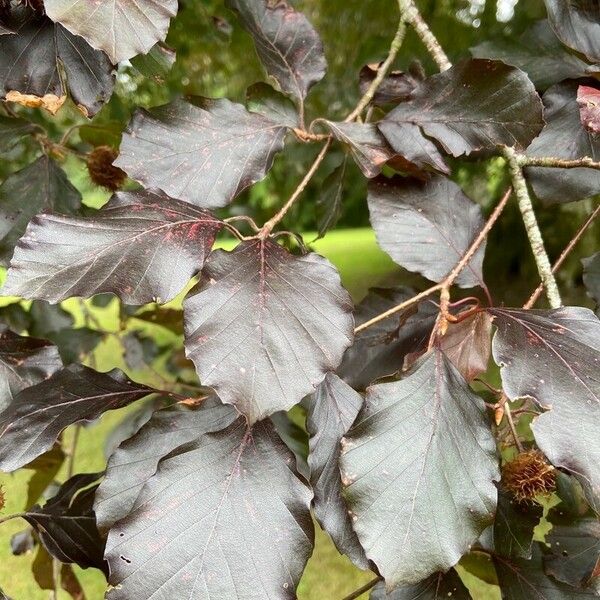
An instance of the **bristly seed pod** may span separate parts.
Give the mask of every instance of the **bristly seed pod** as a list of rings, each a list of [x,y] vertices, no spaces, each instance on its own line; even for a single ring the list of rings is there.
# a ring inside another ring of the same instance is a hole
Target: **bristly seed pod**
[[[505,464],[502,469],[502,484],[520,503],[534,500],[539,495],[547,495],[555,489],[555,468],[548,463],[542,453],[537,450],[532,450],[527,452],[520,453],[514,460]]]
[[[89,174],[91,179],[95,184],[106,188],[112,191],[116,191],[122,187],[127,177],[126,173],[119,168],[113,165],[113,161],[117,158],[119,152],[108,146],[98,146],[88,155],[87,164]]]

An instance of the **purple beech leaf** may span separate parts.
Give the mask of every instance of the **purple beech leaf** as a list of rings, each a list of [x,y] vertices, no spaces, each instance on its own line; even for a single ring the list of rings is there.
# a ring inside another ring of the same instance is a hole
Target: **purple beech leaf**
[[[588,86],[580,85],[577,94],[577,102],[579,106],[581,123],[586,129],[594,134],[600,134],[600,89]]]
[[[169,27],[170,19],[177,14],[178,0],[137,0],[133,2],[126,0],[113,0],[109,2],[99,2],[95,0],[44,0],[44,7],[50,19],[61,24],[74,34],[82,36],[94,47],[104,51],[115,64],[139,54],[144,54],[150,51],[156,42],[164,40]]]
[[[379,582],[372,590],[369,600],[471,600],[471,596],[469,592],[455,570],[451,569],[446,573],[436,573],[416,584],[400,586],[390,592],[386,592],[385,582]]]
[[[53,214],[43,214],[33,219],[15,251],[3,293],[22,297],[43,299],[55,303],[74,296],[90,297],[98,293],[113,292],[126,304],[139,305],[151,302],[166,302],[175,297],[201,268],[223,223],[210,214],[187,203],[171,199],[158,191],[118,192],[105,207],[88,217],[70,217]]]
[[[239,415],[234,408],[221,403],[213,396],[202,401],[200,408],[195,411],[167,409],[156,411],[147,423],[132,437],[124,441],[111,456],[108,462],[105,476],[96,493],[94,508],[100,530],[110,529],[116,522],[125,517],[134,509],[138,496],[144,485],[156,472],[160,460],[174,450],[182,445],[196,440],[205,433],[223,430],[231,424]]]
[[[500,41],[485,41],[470,49],[472,54],[475,58],[488,58],[502,61],[519,68],[526,72],[528,76],[538,89],[544,90],[555,84],[568,79],[573,79],[586,76],[589,65],[574,54],[568,51],[557,37],[547,20],[545,19],[535,23],[516,40],[510,37]]]
[[[29,508],[41,498],[50,485],[52,485],[65,460],[66,455],[58,441],[52,448],[23,467],[28,470],[33,471],[33,474],[29,480],[27,486],[27,498],[25,504],[25,508]]]
[[[35,125],[24,119],[4,116],[0,114],[0,153],[5,153],[9,151],[15,146],[20,143],[23,138],[27,139],[29,135],[36,131]]]
[[[213,100],[202,98],[192,98],[193,103],[180,100],[153,109],[137,111],[123,137],[119,156],[114,164],[122,169],[131,177],[146,187],[157,187],[174,197],[205,208],[226,206],[242,191],[265,176],[272,165],[275,154],[282,149],[287,127],[256,113],[249,112],[241,105],[233,103],[226,99]]]
[[[236,405],[252,424],[279,410],[287,410],[316,388],[328,371],[336,369],[353,338],[352,304],[348,293],[341,285],[338,272],[325,258],[313,253],[300,257],[294,256],[274,242],[257,240],[244,241],[232,252],[218,250],[212,253],[205,266],[201,283],[192,290],[184,302],[186,341],[186,354],[194,363],[202,384],[213,388],[223,402]]]
[[[396,155],[395,151],[389,146],[386,140],[378,130],[375,123],[334,122],[323,120],[322,123],[329,128],[334,137],[348,147],[356,163],[367,178],[373,178],[380,174],[383,167],[387,162],[392,160]]]
[[[600,4],[595,0],[545,0],[549,21],[556,34],[565,45],[583,54],[591,61],[600,62]]]
[[[552,310],[489,309],[497,329],[492,346],[494,360],[500,366],[503,388],[509,399],[532,397],[546,412],[535,419],[531,427],[538,446],[554,465],[568,470],[578,477],[591,503],[595,503],[600,497],[600,443],[598,433],[600,426],[600,321],[588,308],[568,307]]]
[[[392,71],[387,73],[383,80],[376,90],[371,103],[376,106],[384,106],[388,104],[396,104],[408,100],[421,82],[420,78],[409,72],[407,73],[400,71]],[[360,70],[359,77],[359,87],[361,95],[365,93],[377,75],[381,63],[367,64]]]
[[[258,82],[246,89],[246,101],[247,109],[251,112],[261,114],[268,119],[275,123],[291,128],[299,127],[299,116],[296,107],[292,101],[269,85],[263,82]]]
[[[523,72],[498,61],[479,59],[469,59],[457,64],[450,69],[425,79],[416,89],[409,100],[401,103],[386,116],[379,127],[394,149],[401,153],[400,149],[395,147],[393,140],[394,128],[386,129],[386,124],[419,126],[424,134],[438,140],[449,155],[460,156],[483,150],[492,150],[501,145],[513,146],[523,150],[540,131],[543,125],[542,105],[532,83]]]
[[[469,383],[479,375],[487,371],[491,350],[492,319],[484,310],[474,314],[457,323],[449,323],[446,333],[440,340],[440,347],[444,353]]]
[[[22,337],[9,331],[10,330],[0,331],[0,410],[4,410],[14,399],[16,395],[24,389],[42,382],[61,369],[63,365],[56,346],[45,340],[41,340],[30,337]]]
[[[309,508],[312,495],[307,485],[296,474],[293,456],[275,433],[271,422],[258,423],[249,430],[243,417],[219,433],[208,433],[178,448],[160,462],[157,473],[146,483],[139,496],[134,511],[114,526],[109,533],[106,556],[110,566],[110,582],[114,587],[107,594],[108,600],[135,600],[152,597],[159,589],[164,598],[239,598],[241,593],[246,600],[278,599],[293,600],[300,577],[313,548],[314,532]]]
[[[0,187],[0,264],[8,264],[18,240],[25,232],[28,222],[38,213],[44,210],[52,210],[65,214],[72,214],[79,210],[81,203],[81,196],[77,190],[69,181],[64,171],[50,158],[44,155],[23,169],[9,176]]]
[[[552,524],[552,528],[545,538],[550,550],[544,557],[544,568],[546,573],[558,580],[577,588],[590,589],[600,595],[600,522],[597,515],[590,511],[585,515],[575,518],[564,510],[562,503],[548,511],[548,521]]]
[[[51,448],[64,428],[72,424],[96,419],[106,411],[121,408],[154,392],[151,388],[130,381],[119,371],[115,370],[109,373],[100,373],[80,365],[73,365],[56,372],[53,376],[38,384],[21,391],[0,415],[0,469],[7,472],[13,471],[25,465]]]
[[[362,569],[369,569],[369,563],[353,529],[347,506],[341,494],[342,487],[339,466],[340,443],[343,436],[347,433],[357,416],[363,404],[363,398],[333,373],[328,373],[325,379],[310,398],[306,424],[307,431],[310,435],[308,463],[310,471],[310,482],[314,493],[313,508],[315,516],[321,526],[331,537],[338,550],[349,557],[356,566]]]
[[[276,81],[282,91],[302,103],[310,88],[324,77],[327,66],[322,43],[318,34],[304,15],[297,11],[284,0],[226,0],[226,6],[236,13],[245,29],[250,33],[254,41],[257,53],[268,75]]]
[[[589,294],[595,301],[597,305],[600,305],[600,252],[598,252],[587,258],[582,259],[583,269],[583,280]]]
[[[541,545],[538,541],[533,547],[533,556],[531,560],[521,559],[507,559],[498,555],[494,555],[494,562],[500,586],[501,593],[504,600],[576,600],[580,598],[597,599],[597,594],[592,590],[583,590],[571,587],[545,574],[543,570]]]
[[[545,109],[544,116],[547,123],[541,133],[527,149],[526,154],[532,157],[550,156],[562,159],[578,159],[587,156],[596,161],[600,160],[600,136],[593,133],[582,125],[577,101],[578,82],[568,81],[552,87],[543,95]],[[600,170],[588,168],[574,168],[568,169],[533,167],[525,167],[525,174],[537,197],[546,205],[566,203],[583,199],[600,193]]]
[[[112,64],[104,53],[91,47],[84,39],[73,34],[62,26],[24,6],[17,6],[12,9],[6,24],[16,31],[17,35],[0,37],[0,96],[6,98],[10,91],[42,98],[48,94],[54,96],[57,108],[61,106],[68,91],[85,116],[94,116],[111,97],[115,81]],[[58,63],[65,70],[66,82],[62,80]]]
[[[341,216],[342,210],[344,187],[346,183],[346,177],[348,170],[349,157],[347,152],[345,152],[341,162],[325,179],[321,187],[319,197],[316,203],[316,210],[318,225],[318,239],[324,237],[328,231],[334,227]]]
[[[438,313],[437,307],[431,302],[423,302],[418,305],[418,309],[410,309],[403,311],[392,317],[381,321],[357,333],[353,344],[346,352],[342,362],[337,371],[341,378],[354,388],[364,390],[376,379],[394,374],[402,369],[406,355],[426,348]],[[372,288],[367,295],[356,308],[355,315],[356,324],[360,325],[391,308],[412,297],[417,293],[413,289],[403,287],[395,288]]]
[[[380,177],[370,183],[368,191],[368,202],[371,222],[381,248],[389,254],[394,261],[408,270],[420,273],[429,279],[438,282],[445,278],[464,254],[483,227],[484,221],[479,206],[470,200],[456,183],[440,175],[423,182],[414,178],[395,177],[391,179]],[[483,282],[482,266],[485,249],[485,242],[456,280],[457,285],[464,287],[473,287]]]
[[[93,567],[101,570],[107,575],[107,565],[103,556],[105,543],[101,538],[97,528],[93,507],[94,496],[97,486],[93,485],[100,479],[101,473],[87,473],[73,476],[62,484],[56,495],[45,503],[44,507],[36,506],[25,512],[24,517],[37,532],[43,545],[51,555],[63,563],[75,563],[84,568]]]
[[[535,527],[539,524],[543,514],[543,507],[535,502],[529,502],[520,503],[508,492],[499,487],[498,498],[498,503],[493,532],[493,548],[494,552],[506,558],[520,558],[527,559],[531,558],[534,531]]]
[[[440,351],[434,350],[420,359],[410,373],[400,381],[368,387],[365,405],[352,428],[342,441],[341,468],[346,500],[352,515],[353,525],[368,558],[376,564],[390,591],[403,584],[415,584],[439,571],[445,571],[457,563],[493,519],[496,506],[497,491],[493,481],[500,478],[496,447],[483,400],[474,394],[458,371]]]

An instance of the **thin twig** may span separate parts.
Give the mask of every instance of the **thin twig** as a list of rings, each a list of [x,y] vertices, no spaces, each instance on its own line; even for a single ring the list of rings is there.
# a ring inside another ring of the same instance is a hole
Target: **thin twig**
[[[514,149],[509,147],[504,147],[503,154],[507,161],[512,181],[522,218],[539,274],[545,289],[551,308],[559,308],[562,304],[560,294],[545,247],[543,239],[537,220],[522,169],[519,163],[518,156]]]
[[[513,437],[516,445],[519,452],[523,452],[524,448],[518,436],[515,424],[513,420],[511,410],[509,406],[509,402],[507,400],[503,406],[505,416],[509,425],[510,430]]]
[[[406,24],[402,15],[401,16],[396,33],[391,43],[387,58],[379,67],[375,77],[353,111],[345,118],[345,122],[353,121],[362,114],[363,110],[369,105],[381,83],[382,83],[387,73],[395,59],[402,45],[406,31]]]
[[[371,589],[384,578],[378,576],[367,583],[350,594],[344,597],[342,600],[355,600],[365,593]]]
[[[432,294],[438,291],[446,290],[447,292],[458,276],[472,258],[486,238],[489,232],[501,214],[507,203],[512,190],[508,189],[489,217],[485,224],[471,245],[456,265],[444,280],[396,306],[395,306],[355,328],[354,333],[356,334],[365,329],[401,311],[406,309]],[[449,300],[449,293],[448,298],[444,297],[439,307],[443,310],[442,303],[445,303],[445,307],[446,313]]]
[[[73,437],[67,453],[67,479],[71,478],[74,473],[74,465],[76,452],[81,430],[82,424],[75,424],[74,428]]]
[[[0,524],[4,523],[17,518],[23,518],[28,513],[24,512],[20,512],[2,517],[0,517]]]
[[[565,260],[589,227],[600,213],[600,203],[588,218],[568,244],[564,249],[552,268],[552,272],[555,273],[559,270]],[[522,308],[529,309],[533,307],[541,295],[544,289],[543,284],[540,284]]]
[[[413,0],[398,0],[401,13],[405,21],[411,25],[421,40],[436,63],[440,71],[444,71],[450,69],[452,65],[443,49],[425,21],[423,19],[418,9]]]
[[[324,158],[331,144],[332,139],[328,138],[308,171],[287,202],[277,213],[277,214],[264,224],[257,236],[261,239],[266,239],[270,234],[275,226],[284,218],[286,214],[300,196],[314,175]]]
[[[525,155],[519,155],[518,158],[519,162],[522,167],[535,167],[558,168],[589,168],[600,169],[600,162],[596,161],[590,157],[585,157],[577,159],[562,159],[554,157],[532,157]]]

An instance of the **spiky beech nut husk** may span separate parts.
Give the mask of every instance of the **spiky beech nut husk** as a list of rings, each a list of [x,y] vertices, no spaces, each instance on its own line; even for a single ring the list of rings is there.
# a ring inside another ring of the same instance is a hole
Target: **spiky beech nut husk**
[[[537,496],[550,494],[555,488],[555,468],[548,463],[542,453],[538,449],[520,453],[514,460],[505,464],[502,469],[502,483],[505,489],[513,495],[518,502],[526,502],[534,500]]]
[[[0,511],[4,509],[5,505],[5,495],[4,490],[2,486],[0,486]]]
[[[117,158],[118,152],[110,146],[98,146],[88,155],[87,162],[88,171],[91,179],[95,184],[106,188],[112,191],[116,191],[122,187],[126,179],[126,173],[119,168],[113,165],[113,161]]]

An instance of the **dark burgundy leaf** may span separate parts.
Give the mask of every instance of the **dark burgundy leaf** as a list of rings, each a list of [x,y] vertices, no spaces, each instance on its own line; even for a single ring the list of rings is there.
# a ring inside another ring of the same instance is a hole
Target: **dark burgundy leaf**
[[[69,564],[64,564],[61,566],[60,579],[61,587],[70,595],[73,600],[86,600],[85,594],[80,582],[74,572],[73,567]]]
[[[103,50],[115,64],[139,54],[146,54],[156,42],[164,40],[168,31],[170,19],[177,14],[177,0],[137,0],[133,2],[126,0],[115,0],[99,3],[95,0],[44,0],[44,7],[50,19],[61,24],[74,33],[83,37],[94,47]]]
[[[38,586],[42,589],[50,590],[54,589],[53,563],[53,559],[44,546],[40,544],[37,549],[34,559],[31,565],[31,569],[34,579]]]
[[[23,467],[23,468],[35,471],[28,482],[27,491],[27,499],[24,508],[28,508],[38,501],[53,482],[63,464],[66,456],[59,442],[55,443],[49,451],[45,452]]]
[[[535,419],[531,427],[538,445],[542,451],[554,465],[567,469],[578,477],[592,503],[600,494],[600,445],[597,440],[600,423],[600,321],[588,308],[568,307],[552,310],[489,309],[497,328],[492,347],[494,359],[501,368],[503,388],[510,399],[530,397],[548,411]]]
[[[508,38],[500,42],[490,41],[484,41],[470,50],[475,58],[489,58],[499,60],[519,68],[526,72],[529,77],[538,89],[544,90],[553,85],[567,79],[573,79],[586,76],[589,65],[564,47],[554,32],[546,19],[535,23],[516,40]]]
[[[47,341],[28,337],[21,337],[7,330],[0,332],[0,410],[4,410],[14,399],[18,393],[27,388],[43,381],[62,368],[63,365],[57,349],[54,345]]]
[[[33,536],[31,528],[24,529],[26,530],[15,533],[10,540],[11,551],[13,555],[18,556],[25,554],[33,550],[36,544],[36,541]]]
[[[588,86],[580,85],[577,94],[577,101],[579,106],[581,123],[587,130],[595,134],[600,134],[600,89]]]
[[[308,463],[310,470],[310,482],[314,493],[313,508],[315,516],[321,526],[331,537],[339,551],[348,556],[360,569],[369,569],[369,564],[352,526],[351,518],[341,492],[342,487],[339,466],[340,443],[343,436],[347,433],[357,416],[363,404],[363,398],[333,373],[328,373],[326,377],[310,400],[306,426],[310,435]]]
[[[146,111],[142,109],[136,113],[123,137],[120,155],[115,164],[144,186],[160,188],[172,196],[202,207],[219,207],[227,205],[243,190],[263,178],[271,167],[275,154],[282,149],[287,128],[259,114],[249,112],[242,106],[225,99],[213,100],[195,97],[194,104],[181,100]]]
[[[446,332],[440,341],[441,349],[463,376],[469,382],[482,373],[487,371],[491,350],[492,319],[486,312],[481,311],[474,314],[457,323],[450,323]]]
[[[541,103],[532,83],[522,71],[499,62],[481,59],[470,59],[457,64],[452,68],[428,78],[419,85],[409,100],[400,104],[388,114],[378,127],[394,148],[401,153],[394,145],[392,137],[395,132],[393,125],[419,126],[424,134],[438,140],[449,154],[459,156],[482,150],[493,150],[501,144],[524,149],[539,132],[543,124]],[[392,123],[392,128],[387,129],[386,123]]]
[[[138,305],[153,301],[164,302],[174,298],[201,268],[222,223],[207,212],[184,202],[173,200],[160,192],[118,192],[107,205],[89,217],[69,217],[53,214],[40,215],[32,221],[16,249],[3,293],[29,298],[40,298],[55,303],[73,296],[90,297],[95,294],[106,292],[116,293],[126,304]]]
[[[391,318],[383,320],[357,334],[353,344],[346,352],[337,373],[355,389],[366,389],[372,382],[381,377],[391,375],[402,369],[406,355],[426,348],[438,311],[434,303],[424,302],[418,305],[418,310],[406,310]],[[411,288],[399,287],[397,288],[373,288],[356,308],[355,317],[357,326],[414,296],[415,292]]]
[[[335,138],[346,145],[349,149],[356,163],[367,178],[372,178],[380,174],[384,165],[395,157],[395,153],[378,129],[375,123],[362,123],[322,121],[330,130]]]
[[[470,200],[456,183],[442,176],[434,176],[425,182],[412,178],[395,177],[391,179],[381,177],[370,183],[368,195],[370,218],[380,246],[399,264],[409,270],[418,272],[433,281],[441,281],[452,269],[464,254],[483,226],[484,221],[479,206]],[[483,244],[468,265],[457,278],[456,283],[462,287],[473,287],[483,282],[482,266],[485,249]]]
[[[345,181],[348,170],[349,153],[345,153],[341,163],[327,177],[322,184],[319,197],[316,204],[316,209],[318,224],[318,239],[322,238],[329,230],[335,226],[341,215],[343,199]]]
[[[106,556],[110,566],[110,583],[115,587],[106,594],[110,600],[136,600],[154,595],[158,589],[165,598],[237,598],[241,592],[249,598],[273,598],[288,600],[296,598],[295,590],[313,546],[313,526],[309,509],[311,492],[295,473],[293,456],[273,431],[272,425],[267,421],[248,430],[244,419],[240,418],[228,428],[218,433],[208,433],[177,449],[161,461],[157,472],[145,485],[137,501],[135,510],[111,529],[108,540]]]
[[[533,157],[548,156],[564,159],[579,159],[587,156],[597,161],[600,160],[600,136],[593,134],[581,124],[579,108],[576,101],[579,84],[575,82],[565,82],[550,88],[543,96],[545,108],[544,115],[547,123],[542,132],[528,148],[526,154]],[[588,168],[563,169],[553,168],[527,167],[525,173],[537,197],[545,204],[567,203],[592,196],[600,192],[600,171]]]
[[[260,114],[275,123],[291,128],[295,128],[299,126],[299,116],[296,108],[293,102],[288,98],[264,82],[260,82],[252,85],[246,91],[246,104],[249,111]]]
[[[73,329],[63,329],[52,333],[48,336],[57,346],[61,357],[65,365],[69,365],[78,362],[84,362],[85,358],[89,356],[106,337],[106,333],[85,327]]]
[[[549,20],[558,37],[569,47],[585,55],[592,61],[600,61],[600,4],[594,0],[545,0]]]
[[[593,590],[579,590],[558,581],[544,573],[542,566],[542,554],[539,542],[533,545],[533,556],[531,560],[519,559],[509,560],[499,556],[493,557],[500,585],[503,600],[571,600],[581,598],[598,598]]]
[[[31,304],[29,312],[31,320],[31,324],[28,331],[30,335],[42,338],[49,338],[50,335],[64,329],[71,329],[74,325],[74,319],[72,314],[64,309],[61,305],[52,305],[42,300],[34,300]]]
[[[600,523],[597,515],[591,511],[586,515],[579,518],[575,518],[564,510],[562,503],[548,511],[548,520],[552,525],[552,531],[545,537],[551,553],[544,555],[544,567],[547,574],[558,580],[578,588],[591,589],[600,595]]]
[[[406,160],[408,164],[406,171],[411,171],[410,165],[415,169],[427,169],[449,174],[450,170],[440,153],[436,145],[424,135],[420,127],[413,123],[385,119],[377,123],[378,128],[384,136],[392,149]]]
[[[411,585],[406,585],[400,586],[390,592],[386,593],[385,582],[381,582],[376,585],[371,593],[370,600],[471,600],[471,596],[469,592],[454,569],[450,569],[447,573],[437,573],[418,583]]]
[[[27,104],[27,98],[18,99],[13,92],[43,100],[42,105],[54,112],[60,108],[68,91],[75,102],[86,116],[94,116],[111,97],[114,85],[114,77],[112,64],[104,53],[91,47],[86,41],[31,9],[22,6],[13,8],[7,23],[18,35],[0,36],[0,95],[5,98]],[[58,64],[65,70],[66,84],[62,81]]]
[[[130,370],[142,370],[153,362],[160,353],[160,349],[154,339],[136,331],[128,333],[121,338],[121,342],[123,349],[123,356],[125,363]]]
[[[133,509],[144,484],[155,474],[160,460],[174,450],[186,443],[197,440],[202,435],[209,432],[219,431],[230,425],[238,415],[232,407],[224,405],[214,396],[203,401],[199,409],[194,411],[169,409],[157,411],[143,427],[132,437],[121,444],[112,455],[107,464],[106,475],[98,489],[94,506],[99,526],[102,530],[111,528],[115,523],[129,514]]]
[[[600,305],[600,252],[597,253],[588,258],[582,259],[583,267],[583,280],[590,296],[595,300],[597,305]]]
[[[24,138],[32,133],[36,130],[35,126],[31,123],[23,119],[19,118],[7,117],[0,114],[0,153],[4,153],[7,152],[20,142]]]
[[[275,79],[282,91],[298,100],[302,103],[310,88],[324,77],[327,66],[322,43],[318,34],[303,14],[294,10],[286,0],[226,0],[226,6],[237,13],[245,29],[252,35],[258,55],[269,76]]]
[[[0,308],[0,329],[4,330],[7,328],[15,332],[20,333],[24,332],[31,325],[31,321],[29,313],[23,306],[21,302],[14,302],[1,307]]]
[[[183,311],[178,309],[172,308],[156,307],[158,308],[149,308],[133,315],[134,318],[163,327],[178,335],[183,335]]]
[[[415,584],[439,571],[445,571],[458,562],[493,519],[497,493],[493,480],[499,478],[496,444],[488,420],[484,402],[472,392],[460,374],[441,352],[434,350],[418,361],[410,374],[400,381],[371,386],[367,391],[366,403],[355,424],[342,442],[341,468],[346,500],[351,511],[353,525],[368,558],[375,563],[390,589],[403,584]]]
[[[108,573],[104,557],[104,541],[100,538],[92,506],[96,486],[91,487],[100,477],[99,473],[74,475],[61,486],[57,494],[42,507],[36,506],[26,512],[24,517],[37,531],[41,542],[51,555],[64,563],[75,563],[84,568],[93,567]]]
[[[30,219],[43,210],[54,210],[61,213],[73,214],[80,208],[81,196],[74,186],[70,183],[64,171],[51,159],[44,155],[28,166],[7,178],[0,187],[0,264],[7,265],[18,240],[24,233]]]
[[[541,505],[534,503],[519,503],[507,492],[500,488],[498,495],[498,503],[494,527],[494,551],[506,558],[520,558],[527,559],[531,558],[534,528],[538,525],[543,514],[543,509]]]
[[[266,240],[243,241],[232,253],[219,250],[212,253],[206,264],[201,282],[184,301],[187,356],[193,360],[202,384],[213,387],[223,402],[236,405],[252,423],[280,410],[287,410],[316,388],[328,371],[335,370],[353,337],[352,303],[347,292],[341,285],[338,272],[325,258],[313,253],[300,257],[293,256],[276,243]]]
[[[150,388],[130,381],[120,372],[116,370],[109,373],[100,373],[80,365],[72,365],[54,374],[50,379],[20,392],[13,401],[0,415],[0,468],[8,472],[16,470],[50,449],[63,429],[75,422],[95,420],[106,411],[124,407],[141,398],[155,392]]]
[[[411,73],[405,73],[401,71],[391,71],[386,75],[376,91],[371,103],[377,106],[389,104],[396,104],[408,100],[422,80]],[[364,66],[359,73],[359,85],[361,94],[365,93],[377,75],[380,64],[370,64]]]
[[[176,60],[176,51],[162,43],[156,43],[147,54],[142,54],[134,57],[130,61],[133,67],[143,75],[150,78],[158,83],[164,83]]]

